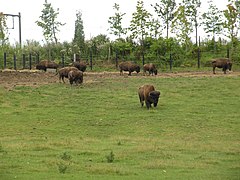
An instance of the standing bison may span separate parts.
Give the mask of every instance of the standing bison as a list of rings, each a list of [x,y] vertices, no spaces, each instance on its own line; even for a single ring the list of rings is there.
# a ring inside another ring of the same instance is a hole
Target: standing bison
[[[212,60],[213,74],[216,74],[215,70],[216,66],[218,68],[222,68],[222,72],[223,70],[225,75],[226,74],[226,70],[229,69],[231,72],[232,67],[232,63],[229,58],[216,58],[218,59],[214,59]]]
[[[130,73],[127,75],[131,76],[131,73],[135,71],[138,73],[140,72],[140,66],[134,63],[130,62],[123,62],[119,64],[120,75],[123,75],[123,71],[127,71]]]
[[[157,70],[155,64],[151,63],[147,64],[144,64],[143,69],[145,75],[148,70],[150,76],[150,74],[153,75],[153,74],[157,75]]]
[[[36,69],[40,70],[44,70],[46,73],[47,68],[56,69],[57,71],[58,65],[58,64],[53,61],[45,60],[40,61],[36,66]]]
[[[59,69],[57,73],[58,75],[59,73],[59,82],[61,82],[61,79],[65,84],[64,78],[68,78],[68,73],[73,70],[74,71],[80,71],[75,67],[64,67],[60,69]]]
[[[160,95],[160,92],[159,91],[155,91],[155,89],[153,85],[144,85],[140,87],[139,87],[138,91],[139,99],[142,107],[144,104],[144,100],[147,108],[148,110],[151,106],[151,104],[154,104],[154,108],[155,107],[157,106]]]
[[[71,70],[70,72],[69,70],[68,77],[69,81],[71,85],[72,85],[74,81],[76,85],[81,84],[83,81],[83,72],[79,70]]]
[[[85,62],[81,62],[77,61],[75,62],[74,63],[73,61],[72,66],[78,68],[80,71],[85,72],[87,67],[87,64]]]

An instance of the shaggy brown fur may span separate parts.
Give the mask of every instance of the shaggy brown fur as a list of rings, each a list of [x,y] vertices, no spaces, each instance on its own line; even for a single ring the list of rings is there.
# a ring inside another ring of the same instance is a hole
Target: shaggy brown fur
[[[87,67],[87,64],[86,63],[81,61],[82,62],[77,61],[75,62],[73,62],[72,65],[73,66],[79,69],[80,71],[85,72]]]
[[[130,62],[123,62],[119,64],[120,75],[124,74],[123,73],[123,71],[127,71],[130,73],[127,75],[131,76],[131,73],[135,71],[138,73],[140,72],[140,66],[134,63]]]
[[[150,64],[145,64],[143,67],[143,68],[144,73],[145,75],[147,70],[149,72],[149,76],[150,74],[153,75],[153,74],[157,75],[157,71],[156,66],[152,63],[148,63]]]
[[[216,74],[215,70],[216,66],[218,68],[222,68],[222,72],[223,70],[225,75],[226,74],[226,70],[229,69],[231,72],[232,67],[232,63],[229,58],[217,58],[219,59],[214,59],[212,60],[213,74]]]
[[[36,69],[40,70],[44,70],[46,73],[47,68],[56,69],[57,71],[58,66],[59,68],[58,64],[53,61],[45,60],[40,61],[36,66]]]
[[[139,87],[138,91],[139,99],[142,107],[144,104],[144,100],[147,108],[148,110],[151,106],[151,104],[154,104],[154,107],[156,107],[158,103],[158,100],[160,96],[160,92],[159,91],[155,91],[155,89],[153,85],[144,85],[140,87]]]
[[[71,70],[70,72],[69,70],[68,77],[69,81],[71,85],[72,85],[74,81],[76,85],[81,84],[83,81],[83,72],[79,70]]]
[[[59,69],[57,74],[59,74],[59,82],[61,82],[61,79],[65,84],[64,78],[68,78],[68,74],[71,70],[80,71],[75,67],[64,67],[60,69]]]

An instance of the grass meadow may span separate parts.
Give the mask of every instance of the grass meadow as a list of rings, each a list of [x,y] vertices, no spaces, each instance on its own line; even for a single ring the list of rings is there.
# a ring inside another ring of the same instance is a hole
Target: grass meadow
[[[80,86],[71,86],[67,84],[54,83],[37,87],[17,86],[9,91],[0,85],[0,179],[6,180],[19,179],[129,179],[224,179],[240,179],[240,76],[232,77],[225,75],[216,77],[181,77],[167,78],[145,77],[141,78],[131,77],[100,77],[92,83],[84,83]],[[136,90],[143,84],[152,84],[162,93],[158,106],[149,110],[145,106],[141,108]]]

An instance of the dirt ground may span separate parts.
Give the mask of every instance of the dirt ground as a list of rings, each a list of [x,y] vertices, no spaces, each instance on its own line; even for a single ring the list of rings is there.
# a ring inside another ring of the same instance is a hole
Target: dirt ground
[[[45,72],[33,70],[29,71],[29,70],[16,71],[12,70],[4,70],[0,71],[0,86],[4,87],[5,89],[10,90],[15,87],[18,86],[38,86],[53,83],[59,83],[58,74],[57,76],[55,72]],[[212,72],[185,72],[165,73],[161,73],[161,72],[154,78],[163,78],[184,77],[209,77],[230,76],[236,76],[240,77],[240,73],[239,71],[233,72],[227,72],[227,74],[223,74],[223,72],[217,70],[216,74],[212,74]],[[98,81],[101,78],[108,77],[113,78],[120,77],[119,72],[84,72],[84,79],[83,83],[90,83]],[[141,72],[139,74],[133,73],[131,77],[132,78],[149,78],[149,76],[148,75],[144,76]],[[124,78],[128,77],[127,72],[125,72],[123,76]],[[64,82],[69,83],[67,79],[66,81]]]

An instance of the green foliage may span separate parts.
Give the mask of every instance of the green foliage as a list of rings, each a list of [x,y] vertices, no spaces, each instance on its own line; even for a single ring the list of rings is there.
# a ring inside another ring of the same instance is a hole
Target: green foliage
[[[8,33],[6,19],[7,19],[5,15],[1,12],[0,13],[0,42],[1,46],[2,46],[6,44],[8,40],[8,36],[7,35]]]
[[[110,39],[106,36],[108,35],[101,34],[97,36],[92,38],[90,41],[89,45],[89,49],[90,47],[94,56],[97,56],[97,58],[102,60],[104,59],[105,61],[107,56],[108,57],[109,50],[110,46]]]
[[[213,0],[209,0],[208,2],[209,6],[208,11],[202,14],[203,19],[202,24],[205,26],[203,27],[206,33],[211,33],[212,37],[215,38],[215,35],[219,35],[221,32],[223,24],[223,15],[221,11],[213,4]]]
[[[228,36],[231,40],[233,44],[234,38],[237,38],[237,36],[239,28],[238,24],[240,12],[235,8],[233,4],[228,4],[227,7],[227,9],[223,11],[224,13],[224,17],[225,15],[226,21],[224,23],[224,28],[226,28],[228,33],[227,36],[227,38]]]
[[[53,8],[51,4],[52,3],[48,3],[47,0],[45,0],[44,7],[43,11],[42,9],[42,14],[39,18],[41,19],[38,21],[36,21],[36,24],[43,29],[43,35],[47,43],[49,43],[53,42],[56,44],[58,43],[57,34],[58,30],[59,32],[59,27],[65,25],[62,23],[57,21],[57,17],[59,13],[59,9],[55,10]]]
[[[167,35],[167,39],[169,36],[169,30],[170,24],[174,17],[173,15],[176,8],[176,4],[175,0],[162,0],[159,4],[157,3],[154,5],[150,5],[153,6],[155,11],[160,18],[162,19],[164,27],[164,30],[166,27]]]
[[[59,163],[58,166],[59,173],[65,174],[66,171],[68,167],[67,165],[63,163]]]
[[[110,32],[111,30],[110,34],[113,34],[119,38],[121,38],[123,34],[126,34],[127,29],[123,28],[122,25],[122,20],[125,14],[126,16],[126,13],[121,13],[120,10],[119,4],[115,3],[113,7],[114,10],[116,10],[115,15],[116,16],[113,16],[109,17],[108,23],[110,24]]]
[[[73,44],[76,44],[78,48],[78,51],[74,53],[77,53],[84,54],[85,48],[85,39],[84,28],[82,19],[82,15],[81,11],[77,11],[76,15],[77,19],[75,22],[75,31],[74,35]]]
[[[138,2],[137,0],[136,13],[135,11],[132,15],[132,18],[129,30],[131,31],[131,37],[138,40],[140,39],[142,45],[142,41],[147,37],[149,33],[148,30],[151,24],[150,21],[151,23],[150,19],[152,15],[144,8],[144,2],[140,0]]]
[[[185,6],[184,5],[180,5],[174,14],[174,19],[172,25],[172,32],[176,34],[177,37],[181,44],[183,44],[186,48],[186,52],[188,49],[188,48],[190,41],[190,34],[193,30],[192,26],[191,25],[191,21],[189,21],[189,20],[186,13],[187,10]]]
[[[114,159],[114,155],[115,156],[112,150],[110,153],[111,154],[106,155],[107,162],[109,163],[113,163]]]
[[[62,160],[68,161],[71,160],[71,155],[68,155],[67,152],[65,152],[60,156]]]

